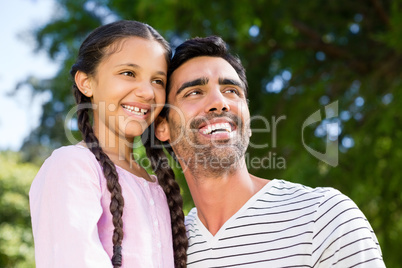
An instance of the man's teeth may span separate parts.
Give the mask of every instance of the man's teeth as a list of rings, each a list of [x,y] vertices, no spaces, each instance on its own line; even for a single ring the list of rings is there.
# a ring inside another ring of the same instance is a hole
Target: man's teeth
[[[222,133],[226,132],[231,133],[231,127],[229,123],[216,123],[218,124],[207,125],[209,126],[202,130],[202,133],[208,135],[214,133]]]
[[[128,105],[122,105],[122,107],[130,112],[135,114],[138,115],[145,115],[148,111],[148,109],[143,109],[141,108]]]

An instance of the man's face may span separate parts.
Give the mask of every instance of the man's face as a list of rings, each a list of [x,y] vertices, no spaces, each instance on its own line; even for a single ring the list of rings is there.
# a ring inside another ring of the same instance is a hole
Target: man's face
[[[234,68],[222,58],[205,56],[191,59],[174,71],[170,79],[171,89],[168,96],[169,112],[167,121],[169,133],[167,138],[179,160],[191,168],[202,168],[206,171],[218,172],[222,170],[229,170],[237,167],[236,163],[243,157],[248,145],[250,133],[249,120],[250,116],[244,91],[244,86]]]

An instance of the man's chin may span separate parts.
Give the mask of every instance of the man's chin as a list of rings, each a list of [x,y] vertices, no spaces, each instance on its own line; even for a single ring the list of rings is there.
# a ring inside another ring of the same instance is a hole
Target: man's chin
[[[207,152],[198,153],[197,156],[206,159],[205,161],[211,161],[219,163],[227,163],[230,165],[236,163],[242,155],[239,151],[238,149],[233,146],[223,146],[219,148],[217,146],[213,149],[211,149]]]

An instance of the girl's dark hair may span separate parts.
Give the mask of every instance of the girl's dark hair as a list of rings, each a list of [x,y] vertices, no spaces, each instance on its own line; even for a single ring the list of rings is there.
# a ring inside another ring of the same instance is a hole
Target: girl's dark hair
[[[187,257],[186,253],[188,245],[188,241],[184,224],[183,201],[178,183],[173,179],[175,175],[169,164],[169,160],[165,154],[161,142],[155,138],[154,128],[154,124],[151,124],[142,135],[142,141],[146,150],[147,155],[151,162],[152,167],[164,191],[168,197],[168,205],[170,209],[172,234],[174,239],[173,240],[175,267],[186,267]],[[166,148],[170,153],[172,152],[171,148]]]
[[[140,37],[149,40],[155,40],[165,49],[166,60],[169,65],[172,53],[169,45],[163,37],[154,29],[149,25],[136,21],[122,20],[116,22],[101,26],[91,32],[81,45],[76,62],[71,68],[70,73],[74,81],[75,74],[79,71],[86,73],[88,75],[95,75],[97,67],[104,58],[110,54],[109,47],[117,42],[129,37]],[[75,99],[78,106],[77,112],[78,122],[78,126],[88,147],[102,166],[103,172],[107,182],[107,187],[111,194],[111,198],[110,211],[113,217],[114,230],[112,239],[113,241],[113,249],[112,264],[116,267],[121,266],[122,260],[122,253],[123,226],[122,217],[124,204],[124,200],[115,165],[108,156],[102,149],[97,138],[94,133],[91,122],[92,111],[90,98],[81,93],[76,84],[74,82],[73,87]],[[182,210],[182,200],[177,182],[175,181],[173,172],[169,166],[161,166],[157,172],[159,183],[165,192],[168,202],[171,216],[175,261],[176,267],[185,267],[186,263],[186,258],[187,240],[184,223],[184,216]]]

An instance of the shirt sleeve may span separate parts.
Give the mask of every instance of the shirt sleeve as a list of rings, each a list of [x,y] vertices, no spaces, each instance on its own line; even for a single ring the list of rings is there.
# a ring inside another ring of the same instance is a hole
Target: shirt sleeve
[[[103,247],[98,234],[97,223],[102,214],[101,198],[102,194],[98,164],[95,158],[91,159],[89,156],[90,152],[83,148],[71,146],[56,150],[45,162],[32,183],[30,191],[30,201],[31,215],[35,247],[35,258],[37,267],[112,267],[110,258]]]
[[[339,268],[350,267],[385,267],[380,247],[374,232],[365,216],[351,199],[334,189],[329,189],[318,208],[313,239],[313,258],[315,262],[312,267],[335,267]]]

